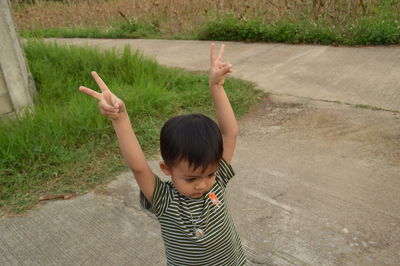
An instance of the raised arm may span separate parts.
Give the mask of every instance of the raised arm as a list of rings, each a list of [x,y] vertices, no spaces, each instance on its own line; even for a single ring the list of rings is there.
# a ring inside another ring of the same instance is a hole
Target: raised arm
[[[221,46],[218,56],[216,53],[216,48],[214,43],[212,43],[210,49],[210,62],[209,85],[211,94],[215,107],[218,122],[223,138],[223,149],[224,147],[223,156],[224,160],[230,163],[234,153],[238,132],[238,128],[235,116],[232,108],[223,86],[225,79],[225,75],[232,73],[232,64],[222,62],[222,58],[224,53],[224,45]]]
[[[97,73],[93,71],[91,74],[100,88],[102,93],[100,93],[83,86],[79,88],[81,91],[98,100],[99,104],[100,112],[104,115],[112,119],[113,126],[118,139],[121,152],[127,164],[132,171],[140,188],[147,200],[151,203],[155,185],[155,180],[154,175],[149,166],[145,158],[144,154],[132,128],[130,120],[125,107],[124,102],[112,93],[104,82]]]

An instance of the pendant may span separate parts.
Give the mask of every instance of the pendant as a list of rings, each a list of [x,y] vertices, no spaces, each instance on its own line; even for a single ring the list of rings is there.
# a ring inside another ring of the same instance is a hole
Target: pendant
[[[195,230],[195,236],[196,238],[200,238],[204,237],[204,233],[202,229],[198,228]]]
[[[209,197],[210,201],[211,199],[212,204],[218,207],[219,208],[221,204],[221,202],[216,195],[212,192],[210,192]]]

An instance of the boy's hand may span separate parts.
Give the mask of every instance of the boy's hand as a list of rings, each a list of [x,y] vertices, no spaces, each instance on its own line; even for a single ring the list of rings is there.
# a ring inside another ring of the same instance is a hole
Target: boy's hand
[[[94,70],[91,74],[100,88],[102,92],[100,93],[83,86],[79,86],[79,90],[98,100],[99,102],[99,108],[101,113],[106,116],[114,120],[120,118],[121,114],[125,112],[125,107],[124,102],[112,93],[104,82]]]
[[[222,86],[223,86],[225,79],[225,75],[232,73],[233,69],[232,70],[232,66],[230,63],[222,62],[222,58],[224,53],[224,44],[221,45],[220,50],[218,56],[216,54],[216,47],[214,43],[212,43],[210,49],[210,66],[209,81],[209,85],[211,89],[215,87]]]

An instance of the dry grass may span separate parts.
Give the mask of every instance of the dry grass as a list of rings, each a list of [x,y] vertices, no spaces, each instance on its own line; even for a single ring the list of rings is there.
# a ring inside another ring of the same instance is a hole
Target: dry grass
[[[165,35],[175,34],[184,31],[190,32],[206,22],[222,13],[232,12],[242,18],[260,18],[267,22],[272,22],[286,18],[294,19],[305,16],[317,19],[321,18],[336,24],[353,19],[362,14],[366,15],[374,12],[378,0],[222,0],[218,1],[212,0],[151,0],[147,1],[139,0],[66,0],[59,2],[36,0],[34,4],[26,4],[18,3],[18,0],[14,0],[15,17],[18,25],[21,30],[31,29],[81,26],[92,26],[109,27],[111,22],[125,20],[152,23]],[[400,6],[398,2],[396,8],[400,10]]]

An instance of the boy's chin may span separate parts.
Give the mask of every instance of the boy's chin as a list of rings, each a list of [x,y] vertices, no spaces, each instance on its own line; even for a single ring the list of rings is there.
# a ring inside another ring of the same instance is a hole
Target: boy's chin
[[[191,198],[198,199],[203,197],[204,195],[204,193],[197,193],[193,194],[189,197]]]

